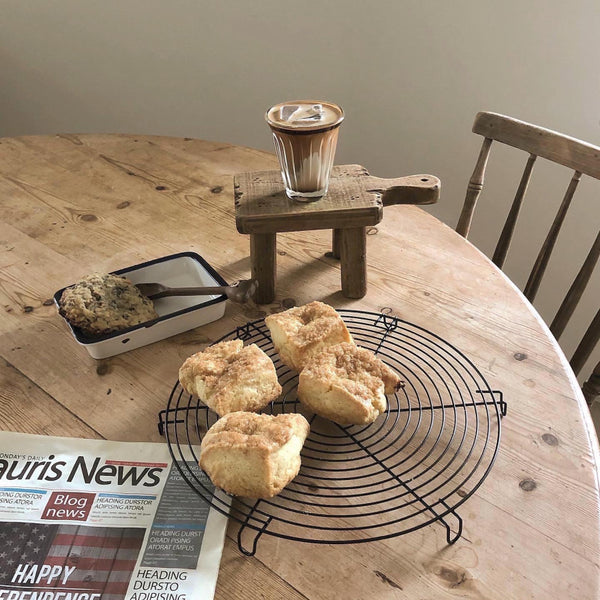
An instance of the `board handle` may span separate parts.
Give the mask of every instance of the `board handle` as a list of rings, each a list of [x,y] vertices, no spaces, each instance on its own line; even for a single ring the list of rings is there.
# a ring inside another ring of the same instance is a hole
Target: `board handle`
[[[368,192],[381,194],[383,206],[389,206],[402,204],[425,205],[437,203],[440,195],[441,182],[437,177],[427,174],[420,174],[388,179],[369,176],[366,184],[366,188]]]

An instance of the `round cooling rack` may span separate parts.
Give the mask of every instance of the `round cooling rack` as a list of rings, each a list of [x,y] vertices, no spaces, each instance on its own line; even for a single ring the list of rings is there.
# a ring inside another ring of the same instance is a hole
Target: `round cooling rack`
[[[462,352],[433,333],[389,314],[347,310],[338,310],[358,346],[371,350],[402,377],[405,386],[388,399],[388,409],[372,425],[342,426],[306,411],[296,397],[298,375],[281,362],[263,320],[250,322],[218,340],[242,339],[246,344],[256,343],[273,361],[283,390],[281,396],[263,411],[274,414],[301,412],[312,426],[301,454],[302,465],[298,475],[278,496],[267,500],[236,499],[215,488],[198,466],[199,448],[203,435],[218,417],[195,397],[186,393],[178,382],[173,389],[167,407],[159,416],[159,430],[166,436],[170,452],[182,477],[211,506],[241,523],[237,542],[242,552],[251,556],[262,533],[299,541],[334,544],[363,542],[388,538],[408,533],[436,522],[445,526],[448,544],[454,543],[462,534],[462,519],[455,510],[476,491],[490,471],[499,448],[502,416],[506,415],[506,406],[500,390],[493,390],[477,368]]]

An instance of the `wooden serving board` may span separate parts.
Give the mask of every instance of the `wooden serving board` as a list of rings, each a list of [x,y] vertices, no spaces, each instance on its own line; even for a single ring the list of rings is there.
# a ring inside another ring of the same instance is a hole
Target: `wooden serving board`
[[[439,197],[440,180],[432,175],[417,175],[388,179],[371,176],[365,167],[358,165],[333,166],[328,193],[320,199],[310,202],[300,202],[287,197],[280,171],[266,171],[242,173],[234,177],[236,224],[238,231],[243,234],[268,233],[371,226],[380,222],[383,216],[383,207],[396,204],[415,204],[420,205],[436,203]]]

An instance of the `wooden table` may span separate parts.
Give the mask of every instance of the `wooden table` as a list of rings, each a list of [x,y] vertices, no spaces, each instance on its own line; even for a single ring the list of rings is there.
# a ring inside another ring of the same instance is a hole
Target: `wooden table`
[[[492,385],[502,390],[509,410],[502,424],[502,442],[493,470],[478,490],[463,506],[464,532],[456,544],[447,546],[445,529],[434,524],[404,536],[358,545],[315,545],[262,536],[255,557],[243,557],[235,544],[236,524],[231,525],[222,560],[216,598],[241,598],[597,598],[600,594],[598,443],[583,398],[565,359],[540,318],[509,281],[478,250],[423,210],[408,206],[387,208],[383,221],[368,235],[369,289],[363,300],[347,300],[339,291],[339,262],[324,255],[331,247],[330,233],[322,231],[281,234],[278,246],[279,276],[275,303],[257,307],[228,305],[224,319],[156,344],[98,362],[75,343],[50,300],[55,291],[92,271],[113,270],[171,253],[189,250],[200,252],[228,281],[249,276],[249,239],[235,232],[232,177],[237,172],[277,168],[273,155],[251,149],[184,138],[114,135],[62,135],[0,139],[0,302],[3,316],[0,322],[0,422],[3,429],[43,434],[159,442],[156,424],[184,358],[237,326],[287,306],[318,299],[339,307],[378,311],[389,306],[397,316],[428,328],[467,354]]]

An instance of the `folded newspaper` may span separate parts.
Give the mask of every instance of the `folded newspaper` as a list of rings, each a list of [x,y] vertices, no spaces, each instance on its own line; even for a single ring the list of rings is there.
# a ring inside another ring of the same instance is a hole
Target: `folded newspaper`
[[[0,432],[0,600],[189,600],[213,598],[224,541],[227,517],[207,505],[183,479],[164,444],[61,438],[4,432]],[[198,468],[197,477],[206,477]]]

